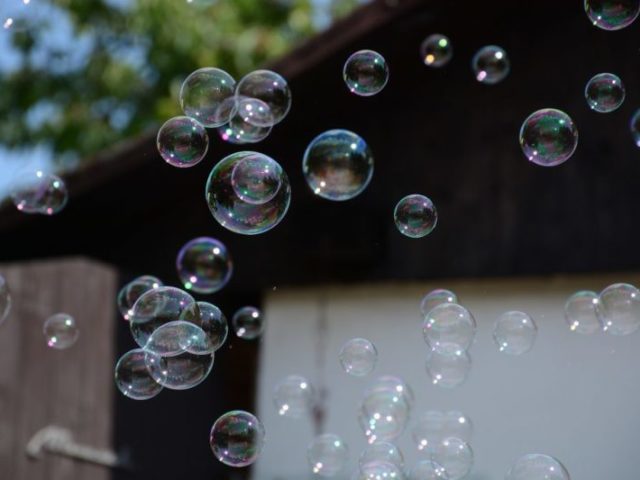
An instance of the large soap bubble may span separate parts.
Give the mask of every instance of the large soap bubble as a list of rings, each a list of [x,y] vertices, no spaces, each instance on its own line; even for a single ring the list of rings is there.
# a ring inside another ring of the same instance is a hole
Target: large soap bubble
[[[587,14],[593,25],[605,30],[611,31],[623,29],[633,23],[640,13],[640,0],[584,0],[584,7]]]
[[[232,467],[245,467],[255,462],[258,458],[264,444],[265,430],[261,422],[252,414],[246,411],[235,410],[226,413],[217,419],[213,425],[210,434],[210,446],[216,458],[221,462]]]

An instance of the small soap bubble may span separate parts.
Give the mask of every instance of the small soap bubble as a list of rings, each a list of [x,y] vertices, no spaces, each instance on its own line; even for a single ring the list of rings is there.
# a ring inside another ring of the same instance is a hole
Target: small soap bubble
[[[366,465],[371,463],[378,462],[393,464],[400,469],[404,469],[404,456],[397,446],[392,443],[381,441],[370,445],[362,452],[359,458],[359,465],[362,470]]]
[[[622,29],[628,26],[635,21],[640,12],[640,0],[585,0],[584,5],[585,11],[593,25],[604,30],[612,31]]]
[[[449,290],[445,289],[437,289],[430,292],[422,299],[420,307],[421,312],[423,316],[427,316],[430,311],[434,308],[442,304],[448,303],[452,303],[457,304],[458,300],[457,295],[453,292]]]
[[[216,306],[207,302],[196,302],[200,311],[201,323],[200,325],[202,329],[208,337],[214,352],[219,349],[220,349],[226,341],[228,334],[228,323],[227,319],[221,310]]]
[[[358,377],[366,376],[374,370],[377,363],[378,353],[376,348],[373,343],[366,339],[360,338],[355,338],[346,342],[341,349],[339,356],[340,363],[343,369],[347,374]]]
[[[394,219],[399,232],[408,237],[413,238],[420,238],[425,236],[432,232],[436,227],[438,216],[434,203],[427,197],[419,194],[413,194],[403,197],[397,204],[394,211]]]
[[[460,439],[453,437],[449,437],[438,443],[431,454],[431,460],[442,466],[445,470],[450,480],[459,480],[467,476],[473,467],[474,455],[470,446],[465,442]]]
[[[222,242],[209,237],[200,237],[191,240],[182,247],[177,256],[176,265],[179,278],[186,290],[204,294],[210,294],[219,291],[228,283],[233,271],[233,265],[230,253]]]
[[[615,111],[621,106],[624,101],[626,93],[624,85],[621,79],[616,75],[609,73],[601,73],[590,79],[585,88],[585,97],[590,108],[599,113],[607,113]]]
[[[163,388],[151,375],[147,364],[162,364],[164,360],[160,357],[140,349],[134,349],[124,354],[118,361],[115,368],[115,382],[117,387],[123,395],[135,400],[146,400],[155,397]]]
[[[2,324],[7,318],[10,312],[12,303],[11,295],[8,284],[5,278],[0,274],[0,324]]]
[[[381,377],[369,388],[365,392],[358,411],[358,420],[361,427],[369,444],[374,444],[380,441],[391,441],[399,437],[404,431],[407,425],[410,414],[412,400],[410,391],[401,380],[390,377]]]
[[[16,208],[21,212],[31,214],[53,215],[58,213],[63,210],[68,201],[68,191],[65,182],[57,175],[45,173],[39,170],[35,172],[27,174],[19,178],[11,192],[11,198]]]
[[[273,399],[275,408],[280,416],[296,419],[303,418],[311,414],[316,401],[316,397],[315,390],[311,384],[306,378],[299,375],[289,375],[282,380],[275,386]]]
[[[496,84],[504,80],[510,72],[510,62],[505,50],[498,46],[491,45],[484,47],[477,52],[473,58],[472,63],[472,68],[478,82],[490,85]]]
[[[421,58],[425,65],[435,68],[439,68],[444,66],[449,63],[453,55],[453,49],[450,41],[446,36],[439,34],[432,34],[425,39],[422,43],[420,49]]]
[[[637,331],[640,327],[640,291],[633,285],[622,283],[618,283],[609,286],[600,293],[599,312],[601,316],[603,324],[603,331],[616,336],[628,335]]]
[[[537,480],[541,479],[548,480],[570,480],[569,473],[560,461],[550,456],[542,454],[527,454],[518,459],[506,474],[505,480]]]
[[[630,123],[630,130],[634,141],[636,145],[640,148],[640,109],[635,112],[631,118]]]
[[[449,476],[444,467],[431,460],[420,460],[411,470],[409,476],[409,480],[449,480]]]
[[[565,319],[571,331],[588,335],[593,334],[602,329],[602,324],[598,315],[600,300],[598,294],[592,291],[579,291],[571,296],[567,301],[564,309],[565,315]]]
[[[352,54],[345,63],[343,70],[343,77],[346,84],[350,91],[357,95],[366,97],[375,95],[382,91],[388,83],[389,77],[389,68],[383,56],[377,52],[370,50],[362,50]]]
[[[338,435],[330,434],[318,435],[308,446],[307,451],[307,459],[312,472],[316,475],[323,477],[334,477],[343,472],[349,459],[349,450],[347,445]]]
[[[430,310],[423,320],[423,334],[425,342],[432,348],[450,345],[462,350],[467,350],[471,345],[475,337],[477,327],[475,319],[469,310],[459,304],[453,303],[443,303]]]
[[[276,196],[281,186],[283,171],[279,163],[265,155],[257,154],[248,156],[236,163],[231,176],[231,183],[235,193],[242,200],[248,203],[253,204],[260,205],[270,201]]]
[[[55,349],[62,350],[69,348],[75,344],[79,337],[80,333],[74,318],[66,313],[58,313],[48,318],[45,322],[43,328],[43,333],[46,339],[48,346]]]
[[[521,127],[519,139],[524,155],[532,162],[538,165],[548,167],[560,165],[569,159],[575,151],[578,143],[578,131],[570,116],[559,110],[546,108],[535,112],[526,119]]]
[[[234,315],[232,319],[232,324],[235,332],[238,337],[247,340],[252,340],[258,338],[262,333],[264,329],[264,320],[260,310],[252,306],[246,306],[239,309]]]
[[[149,275],[144,275],[133,280],[122,287],[117,296],[117,303],[119,311],[124,318],[124,319],[128,321],[131,315],[133,306],[140,296],[141,296],[148,291],[163,286],[161,280],[156,277]]]
[[[291,108],[292,100],[291,92],[287,82],[282,76],[272,71],[266,70],[258,70],[248,74],[239,81],[236,92],[237,95],[260,100],[269,107],[272,118],[272,122],[269,126],[279,123],[285,118]]]
[[[158,363],[147,360],[147,366],[151,375],[155,381],[164,387],[173,390],[184,390],[193,388],[203,382],[207,378],[213,367],[215,354],[211,353],[207,354],[192,353],[187,350],[174,356],[161,357],[163,362]],[[153,355],[149,358],[154,361],[157,356]]]
[[[354,476],[352,480],[404,480],[405,476],[402,468],[392,463],[379,461],[374,461],[361,466]]]
[[[445,344],[431,350],[427,358],[426,368],[433,385],[445,388],[454,388],[463,384],[466,380],[471,369],[472,362],[468,352],[453,344]]]
[[[260,420],[250,413],[237,410],[226,413],[217,419],[213,425],[210,434],[210,446],[215,456],[220,462],[232,467],[245,467],[252,464],[257,460],[264,445],[265,430]]]
[[[494,341],[500,352],[510,355],[521,355],[531,350],[535,342],[537,335],[537,327],[532,317],[524,312],[516,311],[510,311],[501,315],[494,326],[493,335]]]
[[[224,101],[234,96],[236,85],[235,80],[226,71],[216,68],[201,68],[190,74],[183,83],[180,90],[180,104],[185,115],[194,119],[204,126],[210,128],[215,128],[223,125],[229,121],[229,116],[220,112],[230,113],[219,108]]]
[[[373,175],[374,161],[371,151],[367,144],[358,134],[345,130],[338,129],[325,132],[313,139],[306,149],[303,160],[303,173],[308,185],[315,194],[328,200],[339,201],[349,200],[360,194],[368,185]]]
[[[162,158],[169,164],[175,167],[182,168],[187,168],[192,167],[199,163],[205,156],[208,150],[209,138],[206,130],[203,125],[196,120],[192,118],[184,116],[178,116],[170,119],[164,123],[158,132],[156,142],[158,151]]]
[[[187,351],[198,354],[202,354],[213,353],[213,347],[208,337],[200,327],[192,323],[178,320],[167,323],[157,328],[150,336],[144,348],[144,350],[162,357],[171,357],[179,355]]]

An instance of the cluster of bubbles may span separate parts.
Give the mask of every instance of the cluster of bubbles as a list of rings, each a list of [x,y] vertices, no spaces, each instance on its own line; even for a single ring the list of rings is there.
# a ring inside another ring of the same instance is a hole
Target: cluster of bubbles
[[[57,175],[38,170],[24,175],[17,180],[11,192],[11,198],[16,208],[21,212],[29,214],[52,215],[59,213],[66,205],[68,201],[68,191],[65,182]]]

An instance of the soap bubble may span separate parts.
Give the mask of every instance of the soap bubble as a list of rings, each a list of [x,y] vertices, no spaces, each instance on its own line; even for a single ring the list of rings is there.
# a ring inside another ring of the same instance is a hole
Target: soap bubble
[[[415,398],[414,394],[410,386],[405,381],[398,377],[387,375],[377,378],[367,392],[390,391],[395,392],[395,394],[400,396],[409,407],[413,406]]]
[[[201,323],[201,327],[202,329],[208,337],[214,352],[223,346],[228,336],[228,323],[226,317],[218,307],[208,302],[196,302],[200,311]]]
[[[535,342],[537,335],[537,327],[532,317],[523,312],[517,311],[510,311],[501,315],[494,326],[493,335],[494,341],[500,352],[511,355],[520,355],[530,351]]]
[[[135,400],[146,400],[155,397],[163,388],[151,375],[147,364],[159,364],[163,363],[163,358],[141,349],[134,349],[124,354],[118,361],[115,368],[115,383],[120,392],[126,396]]]
[[[538,165],[547,167],[556,166],[565,162],[572,156],[576,149],[578,142],[578,131],[571,117],[562,111],[548,108],[536,111],[525,120],[520,131],[520,144],[524,154],[530,161]]]
[[[316,401],[315,392],[314,388],[306,378],[299,375],[289,375],[282,380],[275,386],[273,399],[275,407],[279,415],[290,418],[297,419],[303,418],[311,413]]]
[[[449,480],[449,476],[444,467],[431,460],[421,460],[412,469],[409,475],[409,480]]]
[[[425,342],[432,348],[451,345],[463,350],[467,350],[471,345],[475,337],[476,329],[477,328],[475,319],[469,310],[462,306],[454,303],[444,303],[431,309],[424,319],[423,324],[423,334]]]
[[[231,176],[231,183],[235,193],[240,199],[248,203],[259,205],[271,201],[276,195],[280,189],[283,173],[282,167],[273,159],[265,155],[259,154],[247,156],[235,164]]]
[[[640,291],[633,285],[622,283],[618,283],[609,286],[600,293],[600,314],[602,318],[603,326],[603,330],[612,335],[619,336],[626,335],[636,332],[640,326]]]
[[[455,304],[458,303],[458,299],[455,293],[449,290],[443,289],[437,289],[428,293],[422,300],[420,307],[421,312],[423,316],[427,316],[430,311],[437,306],[447,303],[451,303]]]
[[[207,181],[205,193],[207,202],[210,210],[215,219],[224,227],[234,232],[249,235],[261,234],[275,227],[284,217],[289,207],[291,196],[291,191],[288,176],[281,168],[280,187],[272,199],[261,204],[255,204],[244,201],[236,194],[232,180],[234,170],[237,164],[243,160],[249,158],[255,159],[264,155],[256,152],[247,151],[232,154],[220,161],[212,170]],[[275,162],[276,161],[270,158],[266,163]]]
[[[219,128],[218,131],[220,136],[223,140],[233,144],[242,144],[257,143],[265,139],[271,133],[273,122],[273,116],[268,105],[258,99],[241,96],[232,98],[223,105],[224,109],[230,109],[228,124]]]
[[[375,368],[377,362],[378,354],[376,347],[369,340],[361,338],[355,338],[346,342],[343,346],[339,354],[339,360],[342,367],[345,372],[353,376],[361,377],[370,374]]]
[[[421,415],[412,431],[412,438],[419,452],[425,452],[429,453],[437,443],[444,439],[447,423],[447,419],[444,413],[439,411],[427,411]]]
[[[510,71],[510,62],[505,50],[498,46],[490,45],[482,48],[476,53],[472,60],[472,68],[477,80],[482,83],[491,85],[496,84],[504,80],[508,75]]]
[[[133,306],[140,296],[141,296],[148,291],[159,287],[163,285],[159,278],[149,275],[148,275],[138,277],[122,287],[117,296],[117,303],[119,311],[125,320],[129,320],[131,315]]]
[[[177,256],[176,265],[178,275],[186,290],[192,291],[203,294],[210,294],[219,291],[228,283],[233,271],[233,263],[229,252],[223,243],[210,237],[201,237],[190,240],[182,247]]]
[[[460,439],[468,443],[470,441],[473,434],[473,424],[470,418],[462,412],[458,411],[448,411],[445,415],[444,437],[452,437]]]
[[[192,167],[199,163],[205,156],[208,150],[209,138],[206,129],[198,121],[186,116],[178,116],[168,120],[162,125],[157,134],[156,143],[158,151],[162,158],[169,164],[175,167],[182,168],[187,168]]]
[[[400,469],[404,468],[404,458],[397,446],[392,443],[383,441],[381,442],[377,442],[366,447],[359,457],[359,465],[362,470],[366,465],[375,462],[389,463],[394,465]]]
[[[392,463],[379,461],[375,461],[362,465],[352,480],[404,480],[405,477],[402,468]]]
[[[598,295],[594,292],[590,291],[579,291],[571,296],[567,301],[565,305],[565,319],[571,331],[583,334],[592,334],[603,328],[598,314],[600,300]]]
[[[587,14],[593,25],[605,30],[611,31],[623,29],[634,22],[640,12],[640,1],[636,0],[584,0],[584,7]]]
[[[470,446],[465,442],[460,439],[453,437],[449,437],[438,443],[431,454],[431,460],[442,466],[445,470],[450,480],[458,480],[463,478],[468,475],[472,468],[474,460],[474,455]]]
[[[19,211],[30,214],[36,214],[51,215],[59,213],[66,205],[68,201],[68,191],[65,183],[59,176],[52,174],[48,174],[38,170],[38,171],[22,176],[17,182],[16,186],[12,189],[11,198],[15,206]]]
[[[45,322],[43,328],[43,333],[49,347],[60,350],[66,349],[75,344],[79,337],[80,332],[73,317],[65,313],[58,313],[48,318]]]
[[[10,312],[12,303],[11,294],[8,285],[5,278],[0,274],[0,324],[2,324],[7,318]]]
[[[449,63],[453,55],[453,49],[450,41],[446,36],[439,34],[432,34],[422,42],[420,49],[421,58],[425,65],[435,68],[439,68],[444,66]]]
[[[260,100],[266,104],[270,109],[273,120],[272,125],[279,123],[285,118],[291,108],[292,98],[291,92],[286,80],[281,76],[273,71],[265,70],[258,70],[248,74],[239,81],[236,92],[238,95]]]
[[[208,376],[212,369],[215,355],[211,353],[206,354],[192,353],[187,350],[174,356],[161,357],[163,362],[157,363],[151,363],[148,359],[147,364],[150,373],[154,380],[164,387],[173,390],[184,390],[192,388],[203,382]],[[151,359],[157,358],[152,354]]]
[[[204,126],[210,128],[218,127],[228,122],[230,116],[221,113],[224,109],[219,108],[225,100],[234,96],[236,85],[235,80],[226,72],[217,68],[201,68],[190,74],[183,83],[180,90],[180,104],[185,115],[196,120]]]
[[[309,445],[307,449],[307,459],[312,472],[316,475],[323,477],[334,477],[344,470],[349,459],[349,450],[347,445],[339,436],[332,434],[324,434],[316,437]]]
[[[210,446],[216,458],[221,462],[232,467],[244,467],[250,465],[256,461],[264,444],[265,430],[261,422],[253,414],[237,410],[226,413],[217,419],[212,427],[210,435]]]
[[[570,480],[569,474],[560,461],[550,456],[541,454],[527,454],[518,459],[506,474],[505,480],[536,480],[540,479],[549,480]]]
[[[413,194],[403,197],[397,204],[394,211],[394,217],[395,223],[399,231],[404,235],[411,238],[420,238],[425,236],[432,232],[436,226],[438,217],[436,209],[434,204],[428,197],[417,194]]]
[[[471,358],[467,352],[454,344],[445,344],[431,350],[428,355],[426,364],[427,372],[433,384],[444,388],[453,388],[457,387],[465,382],[471,369]]]
[[[261,335],[264,329],[264,320],[262,314],[259,309],[251,306],[245,306],[236,311],[232,319],[232,324],[235,332],[238,337],[247,340],[251,340],[255,339]]]
[[[153,353],[162,357],[176,356],[188,351],[192,353],[199,354],[213,353],[213,347],[208,337],[200,327],[192,323],[178,320],[170,322],[160,326],[150,335],[144,350]]]
[[[387,84],[389,79],[389,69],[385,59],[381,54],[371,50],[362,50],[352,54],[345,63],[343,70],[343,77],[346,84],[350,91],[357,95],[366,97],[375,95],[382,91]]]
[[[242,96],[236,96],[236,114],[240,116],[247,124],[259,127],[272,127],[274,124],[274,117],[268,104],[257,98],[254,98]]]
[[[345,130],[337,129],[327,131],[314,138],[305,151],[303,162],[303,173],[308,185],[315,194],[329,200],[338,201],[350,200],[360,194],[368,185],[372,178],[374,167],[374,160],[370,149],[366,143],[358,134]]]
[[[409,398],[410,394],[401,380],[394,382],[393,377],[381,377],[369,388],[365,392],[358,413],[358,421],[370,445],[380,441],[390,441],[399,437],[405,430],[410,414],[412,399]]]
[[[619,108],[624,101],[626,93],[624,85],[621,79],[616,75],[609,73],[601,73],[590,79],[585,88],[585,97],[590,108],[597,112],[604,113],[612,112]]]

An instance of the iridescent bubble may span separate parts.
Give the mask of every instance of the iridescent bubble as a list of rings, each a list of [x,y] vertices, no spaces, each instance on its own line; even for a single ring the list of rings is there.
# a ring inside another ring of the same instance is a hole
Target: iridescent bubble
[[[349,459],[349,450],[347,445],[338,435],[330,434],[318,435],[308,446],[307,451],[307,459],[312,472],[316,475],[323,477],[334,477],[344,470]]]
[[[177,256],[176,265],[178,275],[186,290],[192,291],[203,294],[210,294],[219,291],[228,283],[233,271],[233,265],[230,253],[222,242],[209,237],[201,237],[190,240],[182,247]]]
[[[253,415],[245,411],[236,410],[226,413],[217,419],[212,427],[210,435],[210,446],[216,458],[221,462],[232,467],[245,467],[255,462],[258,458],[264,444],[265,430],[261,422]]]
[[[163,285],[159,278],[149,275],[145,275],[137,278],[122,287],[117,296],[117,303],[119,311],[125,320],[129,320],[133,306],[140,296],[153,289],[158,288]]]
[[[392,443],[383,441],[381,442],[377,442],[366,447],[359,457],[359,465],[361,469],[374,462],[380,462],[393,464],[400,469],[404,469],[404,457],[398,447]]]
[[[619,283],[608,286],[600,294],[600,307],[599,312],[601,316],[603,324],[603,331],[616,336],[621,336],[633,333],[640,328],[640,291],[633,285],[623,283]]]
[[[389,79],[389,68],[383,56],[377,52],[370,50],[362,50],[352,54],[345,63],[343,70],[343,77],[346,84],[350,91],[357,95],[366,97],[375,95],[382,91],[387,84]]]
[[[537,337],[537,327],[532,317],[524,312],[516,311],[510,311],[501,315],[494,326],[493,335],[494,341],[500,352],[510,355],[521,355],[531,350]]]
[[[274,160],[266,155],[257,154],[248,156],[237,162],[232,172],[231,179],[231,183],[235,193],[240,199],[248,203],[253,204],[260,205],[270,201],[276,196],[281,186],[283,171],[281,166]]]
[[[10,312],[12,303],[11,294],[6,280],[0,273],[0,324],[2,324],[7,318]]]
[[[234,315],[232,319],[232,324],[235,332],[238,337],[247,340],[252,340],[258,338],[262,333],[264,329],[264,319],[259,309],[251,306],[246,306],[239,309]]]
[[[520,144],[524,154],[530,161],[538,165],[547,167],[556,166],[565,162],[572,156],[576,149],[578,142],[578,131],[571,117],[562,111],[554,109],[542,109],[531,114],[524,122],[520,131]]]
[[[360,194],[368,185],[373,175],[374,161],[370,148],[360,136],[347,130],[336,129],[325,132],[314,138],[305,151],[303,162],[303,173],[308,185],[315,194],[329,200],[338,201],[350,200]]]
[[[609,73],[601,73],[590,79],[585,88],[585,97],[590,108],[601,113],[608,113],[614,111],[620,107],[624,101],[626,93],[624,85],[621,79],[616,75]]]
[[[598,295],[594,292],[590,291],[579,291],[571,296],[567,301],[564,308],[565,314],[565,319],[571,331],[583,334],[592,334],[602,329],[602,325],[598,313],[600,300]]]
[[[261,234],[275,227],[284,217],[289,207],[291,196],[291,191],[288,176],[281,168],[280,187],[272,199],[261,204],[255,204],[244,201],[236,193],[232,183],[233,172],[237,164],[247,158],[256,158],[264,155],[256,152],[247,151],[232,154],[220,161],[212,170],[208,179],[205,192],[207,202],[210,210],[215,219],[224,227],[234,232],[249,235]]]
[[[463,350],[467,350],[471,345],[474,340],[477,326],[475,319],[469,310],[462,306],[454,303],[444,303],[431,309],[424,319],[423,324],[423,334],[425,342],[432,348],[451,345]]]
[[[510,62],[505,50],[498,46],[490,45],[482,48],[476,53],[472,60],[472,68],[476,78],[481,83],[491,85],[496,84],[504,80],[508,75],[510,71]]]
[[[473,424],[470,418],[462,412],[458,411],[448,411],[445,415],[444,437],[452,437],[457,438],[469,443],[473,434]]]
[[[274,395],[273,399],[275,407],[279,415],[285,417],[295,419],[299,419],[307,416],[311,413],[316,401],[315,390],[309,381],[304,377],[297,375],[291,375],[286,377],[277,384],[274,390]]]
[[[444,413],[439,411],[427,411],[421,415],[412,431],[412,438],[418,450],[422,452],[430,453],[431,449],[445,437],[445,431],[447,424],[447,419]]]
[[[66,313],[58,313],[48,318],[45,322],[43,328],[43,333],[49,347],[60,350],[66,349],[75,344],[79,337],[80,333],[74,318]]]
[[[169,164],[175,167],[182,168],[187,168],[192,167],[199,163],[205,156],[208,150],[209,138],[206,130],[202,124],[192,118],[184,116],[178,116],[170,119],[163,124],[157,134],[156,143],[158,151],[162,158]]]
[[[268,128],[274,126],[274,117],[268,104],[257,98],[254,98],[242,96],[236,96],[236,113],[245,122],[250,125]]]
[[[201,323],[200,325],[202,329],[208,337],[214,352],[223,346],[228,336],[228,323],[226,317],[218,307],[208,302],[196,302],[200,311]]]
[[[426,368],[433,385],[439,386],[445,388],[454,388],[459,386],[465,382],[471,369],[471,358],[467,352],[454,344],[446,344],[432,349],[427,357]]]
[[[366,376],[374,370],[377,363],[378,353],[376,348],[373,343],[366,339],[360,338],[355,338],[346,342],[341,349],[339,356],[340,363],[343,369],[347,374],[358,377]]]
[[[271,133],[273,122],[273,117],[268,106],[262,100],[241,96],[230,98],[233,103],[228,124],[219,128],[218,131],[221,138],[225,141],[234,144],[242,144],[257,143],[265,139]],[[222,108],[228,108],[228,102]]]
[[[118,361],[115,368],[115,382],[117,387],[123,395],[135,400],[146,400],[154,397],[161,391],[163,387],[153,379],[146,364],[161,364],[164,359],[151,353],[146,352],[141,349],[134,349],[124,354]]]
[[[640,0],[585,0],[584,5],[585,11],[593,24],[601,29],[610,31],[623,29],[634,22],[640,12]]]
[[[570,480],[569,474],[564,466],[560,461],[550,456],[541,454],[527,454],[518,459],[506,474],[505,480]]]
[[[173,356],[162,357],[162,362],[160,364],[147,362],[147,366],[152,377],[160,384],[164,387],[173,390],[184,390],[193,388],[203,382],[208,376],[212,369],[214,363],[215,353],[206,354],[192,353],[187,350],[177,355]]]
[[[272,126],[279,123],[285,118],[291,108],[292,96],[287,81],[280,75],[272,71],[266,70],[258,70],[248,74],[240,80],[237,87],[236,94],[247,97],[260,100],[266,104],[270,109],[273,120]]]
[[[25,175],[18,180],[16,186],[12,189],[11,196],[13,202],[15,206],[19,211],[30,214],[36,214],[51,215],[59,213],[66,205],[68,201],[68,191],[66,185],[62,179],[56,175],[52,174],[48,174],[41,171],[38,171]]]
[[[635,112],[631,118],[630,123],[630,129],[635,143],[640,149],[640,109]]]
[[[450,478],[444,467],[431,460],[421,460],[411,470],[409,476],[409,480],[449,480]]]
[[[183,83],[180,90],[180,104],[185,115],[196,120],[204,126],[210,128],[218,127],[228,122],[229,117],[221,113],[220,107],[225,100],[235,95],[236,81],[226,72],[217,68],[202,68],[190,74]]]
[[[396,439],[404,432],[410,416],[411,404],[402,383],[395,384],[385,377],[383,377],[366,390],[358,411],[358,421],[370,445],[380,441],[390,441]]]
[[[394,217],[395,223],[399,231],[404,235],[411,238],[420,238],[425,236],[432,232],[436,226],[438,217],[436,209],[434,204],[428,197],[417,194],[413,194],[403,197],[397,204],[394,211]]]
[[[421,312],[423,316],[427,316],[430,311],[437,306],[447,303],[458,303],[458,299],[455,293],[449,290],[443,289],[437,289],[430,292],[422,299],[420,307]]]
[[[171,357],[179,355],[187,351],[197,354],[202,354],[213,353],[213,347],[208,337],[201,327],[189,322],[179,320],[166,323],[160,326],[150,335],[144,350],[162,357]]]
[[[431,460],[442,466],[445,470],[450,480],[459,480],[468,475],[472,468],[474,460],[474,455],[470,446],[465,442],[460,439],[454,437],[450,437],[441,441],[434,449],[431,454]]]
[[[420,48],[420,55],[425,65],[435,68],[439,68],[444,66],[449,63],[453,55],[453,49],[450,41],[446,36],[439,34],[432,34],[423,41]]]
[[[367,463],[360,467],[353,480],[404,480],[405,476],[403,472],[402,468],[392,463],[380,461],[375,461]]]

